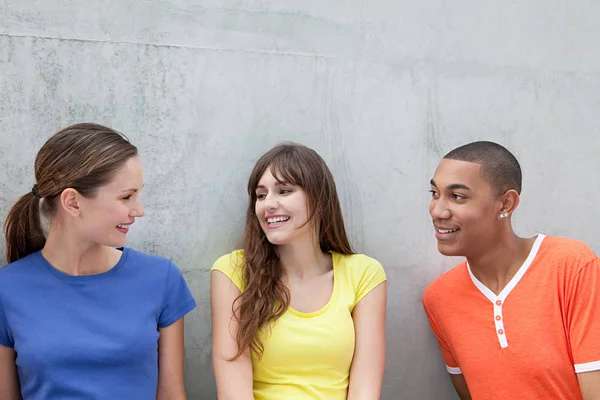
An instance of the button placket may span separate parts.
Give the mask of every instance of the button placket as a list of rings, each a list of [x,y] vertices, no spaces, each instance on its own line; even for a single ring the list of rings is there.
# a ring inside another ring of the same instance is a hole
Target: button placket
[[[504,324],[504,320],[502,312],[503,305],[503,301],[501,299],[497,299],[494,303],[493,316],[497,338],[498,338],[501,348],[505,348],[509,346],[506,338],[506,334]]]

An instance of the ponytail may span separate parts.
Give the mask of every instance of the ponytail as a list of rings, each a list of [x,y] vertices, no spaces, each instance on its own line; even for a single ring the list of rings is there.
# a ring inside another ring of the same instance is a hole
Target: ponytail
[[[5,232],[7,256],[8,263],[11,263],[43,248],[46,240],[41,221],[40,208],[40,197],[32,191],[21,197],[12,207],[7,217],[5,224]]]

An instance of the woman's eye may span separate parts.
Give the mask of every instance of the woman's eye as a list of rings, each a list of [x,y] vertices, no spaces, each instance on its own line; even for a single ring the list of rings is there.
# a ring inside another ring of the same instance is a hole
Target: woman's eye
[[[280,192],[282,194],[287,194],[292,192],[294,190],[290,189],[287,189],[287,188],[285,189],[281,189]]]
[[[122,198],[125,200],[127,200],[131,199],[132,195],[129,195]]]
[[[456,200],[464,200],[465,198],[465,196],[455,193],[450,196]]]
[[[264,199],[266,195],[267,194],[262,193],[258,193],[257,195],[256,193],[256,198],[259,199]]]

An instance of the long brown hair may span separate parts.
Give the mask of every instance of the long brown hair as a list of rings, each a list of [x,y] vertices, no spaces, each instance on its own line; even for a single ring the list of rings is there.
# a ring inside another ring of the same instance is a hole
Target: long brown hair
[[[99,187],[109,182],[129,158],[137,155],[137,148],[133,145],[120,133],[101,125],[89,123],[83,123],[66,127],[49,138],[39,151],[35,159],[34,170],[36,183],[31,191],[22,196],[12,207],[5,222],[5,230],[7,257],[9,263],[13,262],[43,248],[46,240],[41,221],[41,213],[50,216],[55,212],[59,196],[66,188],[73,188],[86,197],[93,197]]]
[[[256,188],[264,172],[269,168],[274,177],[280,180],[302,188],[307,196],[310,223],[318,229],[318,238],[322,252],[334,251],[343,254],[353,254],[346,232],[334,179],[324,160],[313,150],[303,145],[292,143],[282,143],[264,154],[257,162],[250,176],[247,189],[249,197],[244,238],[244,290],[234,303],[234,314],[239,311],[239,322],[237,336],[238,352],[234,358],[240,357],[247,348],[261,357],[264,349],[259,334],[268,324],[275,321],[285,313],[290,303],[290,293],[282,281],[282,273],[275,247],[268,241],[255,213]]]

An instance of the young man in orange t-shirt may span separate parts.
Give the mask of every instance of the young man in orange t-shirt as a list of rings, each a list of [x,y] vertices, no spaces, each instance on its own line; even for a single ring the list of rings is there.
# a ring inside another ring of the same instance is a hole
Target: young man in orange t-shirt
[[[438,340],[447,369],[461,399],[486,400],[559,400],[600,400],[600,260],[586,244],[579,241],[540,234],[530,238],[521,238],[514,233],[510,218],[519,203],[521,188],[521,171],[518,161],[507,149],[493,142],[474,142],[450,151],[439,164],[431,181],[432,200],[429,208],[436,234],[439,252],[449,256],[465,256],[466,260],[433,282],[424,292],[423,303],[432,328]]]

